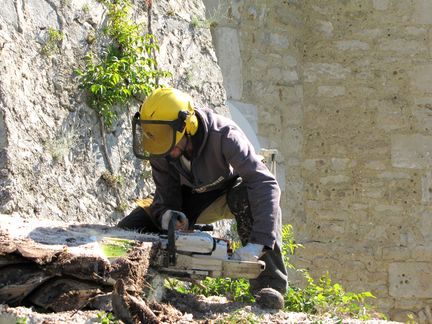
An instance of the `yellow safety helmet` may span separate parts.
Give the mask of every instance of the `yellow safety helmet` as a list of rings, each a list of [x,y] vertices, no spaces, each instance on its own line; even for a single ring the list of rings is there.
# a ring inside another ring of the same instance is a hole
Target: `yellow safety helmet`
[[[141,106],[140,112],[136,113],[133,119],[133,148],[135,156],[142,159],[147,159],[150,157],[159,157],[166,156],[178,142],[182,139],[185,134],[192,135],[196,133],[198,126],[198,122],[193,105],[192,98],[185,93],[173,88],[160,88],[153,91]]]

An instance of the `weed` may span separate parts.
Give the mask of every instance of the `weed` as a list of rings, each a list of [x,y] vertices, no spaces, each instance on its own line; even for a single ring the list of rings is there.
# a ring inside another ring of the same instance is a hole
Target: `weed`
[[[214,323],[219,324],[227,324],[225,323],[234,324],[255,324],[262,323],[262,316],[259,316],[253,313],[247,312],[241,309],[240,309],[228,314],[230,315],[222,320],[218,320]]]
[[[85,68],[76,70],[82,88],[88,93],[88,103],[103,119],[105,125],[110,126],[116,118],[116,114],[113,108],[116,105],[124,105],[131,99],[140,96],[146,96],[154,89],[159,86],[158,79],[169,75],[168,72],[158,70],[156,61],[151,54],[158,49],[156,39],[152,34],[140,35],[141,26],[137,25],[130,20],[129,13],[131,6],[130,0],[118,0],[114,1],[104,0],[98,0],[108,7],[108,21],[103,33],[112,40],[106,49],[98,56],[91,52],[85,57]]]
[[[62,136],[54,138],[54,139],[48,141],[45,145],[46,148],[52,157],[54,161],[58,162],[61,158],[67,155],[75,144],[76,142],[76,134],[72,131]]]
[[[62,42],[64,38],[64,33],[51,27],[49,27],[47,33],[47,37],[43,46],[41,50],[41,53],[48,57],[56,53],[58,53],[61,47]]]
[[[308,283],[306,287],[302,289],[291,287],[285,295],[285,307],[291,311],[304,312],[312,314],[329,314],[337,317],[345,315],[349,315],[363,320],[367,320],[371,318],[371,306],[365,303],[366,298],[376,298],[369,292],[354,293],[352,292],[346,292],[340,284],[336,283],[332,284],[331,280],[328,273],[320,278],[317,283],[306,270],[301,270]]]
[[[292,225],[291,224],[287,224],[283,226],[282,231],[282,246],[281,250],[284,262],[287,267],[291,269],[292,269],[296,268],[291,264],[290,259],[290,255],[294,254],[296,249],[302,247],[304,247],[300,244],[296,243],[294,238]]]
[[[87,3],[82,6],[82,10],[85,14],[89,14],[90,10],[89,4]]]
[[[227,17],[227,10],[223,9],[221,4],[219,4],[217,8],[216,8],[211,12],[209,13],[205,19],[200,19],[194,15],[191,19],[191,26],[194,28],[214,28],[225,18],[223,17]]]
[[[61,6],[66,7],[70,7],[71,3],[71,0],[60,0],[60,2]]]
[[[121,213],[122,213],[126,211],[128,207],[128,203],[124,201],[122,201],[116,206],[115,210]]]
[[[97,319],[98,323],[105,324],[118,324],[119,322],[114,316],[111,312],[107,313],[103,311],[102,311],[97,314]]]
[[[352,292],[346,292],[340,284],[336,283],[332,283],[328,274],[324,275],[316,283],[306,270],[296,270],[301,272],[307,281],[307,286],[303,288],[290,287],[284,297],[285,303],[285,310],[289,311],[304,312],[311,314],[324,314],[329,315],[335,318],[335,323],[342,317],[348,315],[363,320],[371,319],[373,317],[380,317],[384,316],[373,312],[372,307],[364,302],[369,298],[376,298],[369,292],[354,293]],[[170,288],[183,293],[201,294],[207,296],[215,295],[222,296],[226,296],[233,301],[254,302],[254,297],[249,292],[249,281],[242,279],[218,278],[207,278],[198,285],[181,283],[177,281],[169,282]],[[289,262],[289,256],[293,254],[297,248],[302,246],[295,241],[291,224],[283,225],[282,234],[282,255],[287,266],[293,269],[296,268]],[[238,242],[234,242],[236,247],[240,246]]]
[[[16,324],[27,324],[29,319],[26,317],[18,317],[16,320]]]
[[[120,175],[117,175],[113,174],[107,170],[103,172],[101,176],[104,181],[111,187],[113,188],[122,187],[124,184],[124,177]]]

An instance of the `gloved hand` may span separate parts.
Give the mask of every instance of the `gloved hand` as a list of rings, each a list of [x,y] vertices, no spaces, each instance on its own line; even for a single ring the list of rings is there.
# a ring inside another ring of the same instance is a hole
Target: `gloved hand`
[[[167,230],[168,230],[169,224],[172,217],[177,217],[176,228],[176,230],[187,230],[189,226],[188,221],[188,220],[185,214],[181,212],[172,210],[168,210],[166,211],[165,211],[161,218],[161,225],[162,229]]]
[[[243,247],[236,250],[234,252],[231,257],[232,260],[247,261],[256,261],[263,255],[263,251],[264,245],[252,243],[248,243]]]

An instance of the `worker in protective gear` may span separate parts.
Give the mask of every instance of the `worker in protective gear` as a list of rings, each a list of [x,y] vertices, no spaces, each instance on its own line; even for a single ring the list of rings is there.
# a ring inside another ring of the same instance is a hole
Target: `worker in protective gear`
[[[158,232],[168,229],[169,222],[175,213],[177,219],[176,228],[185,230],[191,228],[195,224],[206,224],[222,219],[236,218],[237,230],[243,246],[235,251],[232,258],[244,261],[264,260],[266,267],[258,278],[250,281],[251,292],[257,296],[257,300],[262,306],[274,308],[283,308],[283,295],[287,288],[287,274],[281,252],[281,213],[279,205],[280,189],[275,178],[256,153],[252,145],[240,128],[231,120],[208,109],[195,108],[191,96],[172,88],[161,88],[152,92],[133,119],[133,153],[140,159],[149,159],[156,188],[154,196],[140,201],[140,206],[119,222],[118,227],[137,230],[144,232]]]

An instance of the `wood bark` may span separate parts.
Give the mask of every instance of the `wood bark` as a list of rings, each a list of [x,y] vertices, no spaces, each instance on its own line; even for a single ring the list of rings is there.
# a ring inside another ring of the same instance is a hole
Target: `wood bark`
[[[145,319],[152,323],[156,323],[157,319],[145,302],[142,296],[147,274],[159,246],[157,238],[104,226],[86,225],[75,225],[67,227],[41,227],[26,231],[26,235],[12,235],[0,224],[0,303],[16,306],[34,306],[45,311],[57,312],[99,307],[120,314],[132,312],[130,323],[141,322]],[[110,258],[106,257],[101,251],[102,243],[107,237],[112,240],[127,240],[130,244],[124,255]],[[113,310],[113,301],[116,301],[117,308]],[[120,302],[121,298],[126,298],[127,302]]]

